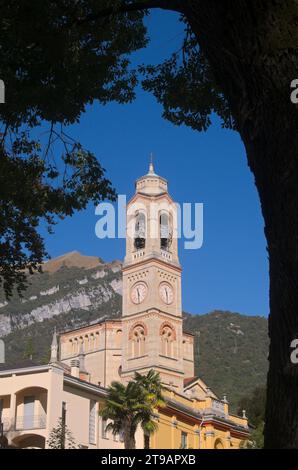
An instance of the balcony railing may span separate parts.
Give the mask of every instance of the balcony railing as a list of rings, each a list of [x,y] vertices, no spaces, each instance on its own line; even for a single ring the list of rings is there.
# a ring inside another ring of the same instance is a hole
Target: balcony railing
[[[211,409],[210,411],[217,416],[225,416],[225,411],[224,404],[222,401],[214,399],[212,399],[212,404]]]
[[[162,257],[166,259],[171,261],[172,259],[172,254],[165,250],[161,250],[160,253]]]
[[[224,404],[222,401],[212,398],[211,403],[211,407],[206,408],[203,410],[203,414],[206,415],[213,415],[218,417],[222,417],[222,418],[226,417],[225,409]]]
[[[144,256],[145,255],[145,251],[143,250],[138,250],[133,256],[134,259],[137,259]]]
[[[1,424],[2,426],[3,432],[6,432],[10,430],[11,428],[11,420],[8,418],[2,418],[1,422],[0,423],[0,431],[1,429]]]
[[[16,418],[15,429],[20,430],[43,429],[46,428],[46,415],[44,414],[42,415],[38,415],[20,416]]]

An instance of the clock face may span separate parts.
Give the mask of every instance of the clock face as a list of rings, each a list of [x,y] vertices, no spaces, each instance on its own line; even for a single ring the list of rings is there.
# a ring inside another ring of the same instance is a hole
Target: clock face
[[[173,303],[174,295],[173,289],[171,285],[165,282],[162,282],[159,287],[159,292],[160,296],[164,303],[169,304]]]
[[[140,304],[145,298],[147,294],[148,289],[146,284],[143,282],[137,282],[132,288],[131,293],[131,297],[132,301],[136,304]]]

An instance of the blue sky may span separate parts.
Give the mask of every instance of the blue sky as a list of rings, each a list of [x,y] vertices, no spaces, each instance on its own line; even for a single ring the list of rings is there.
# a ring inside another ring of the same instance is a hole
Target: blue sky
[[[178,202],[202,202],[204,206],[204,243],[200,250],[186,250],[180,245],[180,259],[183,269],[183,309],[192,313],[205,313],[214,309],[222,309],[253,315],[268,315],[268,264],[261,212],[253,177],[248,167],[243,145],[237,133],[221,128],[215,116],[213,124],[206,133],[196,132],[184,126],[177,127],[161,118],[162,109],[153,96],[138,88],[137,99],[132,104],[123,106],[113,103],[103,107],[97,103],[88,108],[78,125],[72,126],[69,132],[85,146],[97,155],[118,193],[130,197],[134,191],[134,180],[147,172],[149,153],[154,152],[156,172],[168,179],[170,195]],[[105,260],[124,259],[124,240],[100,240],[96,238],[94,228],[98,218],[94,213],[94,208],[91,204],[86,210],[60,222],[55,228],[55,235],[46,235],[46,246],[52,257],[77,249],[83,254],[100,256]],[[146,50],[138,51],[134,56],[134,63],[157,63],[180,47],[183,34],[175,14],[155,11],[147,20],[151,42]]]

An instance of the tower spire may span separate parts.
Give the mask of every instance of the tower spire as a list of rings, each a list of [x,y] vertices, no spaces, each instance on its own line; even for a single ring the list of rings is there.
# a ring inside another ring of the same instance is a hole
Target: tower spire
[[[153,154],[151,151],[150,155],[149,168],[148,174],[151,175],[155,175],[154,167],[153,162]]]
[[[54,363],[57,362],[58,358],[58,343],[57,339],[56,326],[54,329],[51,346],[51,350],[50,363]]]

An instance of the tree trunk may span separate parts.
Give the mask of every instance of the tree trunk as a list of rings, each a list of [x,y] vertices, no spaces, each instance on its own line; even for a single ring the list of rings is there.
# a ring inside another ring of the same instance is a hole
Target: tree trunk
[[[276,108],[271,110],[271,116],[267,115],[267,132],[259,142],[249,141],[245,138],[246,147],[249,159],[256,158],[259,162],[254,172],[260,196],[265,224],[265,232],[268,244],[270,283],[270,304],[269,327],[270,346],[269,355],[269,370],[267,380],[267,395],[265,437],[265,448],[298,448],[298,366],[291,363],[291,343],[293,339],[298,338],[298,180],[298,143],[297,138],[298,120],[294,113],[283,114],[284,110]],[[266,175],[263,174],[264,169],[258,168],[262,160],[266,161]]]
[[[135,436],[135,432],[137,431],[132,431],[130,435],[130,447],[128,448],[133,449],[137,448],[136,447]]]
[[[130,432],[126,433],[124,431],[124,445],[125,449],[135,449],[135,437],[131,435],[131,433]]]
[[[245,145],[249,166],[253,173],[260,198],[268,247],[270,278],[270,307],[269,328],[270,344],[265,435],[265,448],[298,448],[298,366],[290,362],[290,342],[298,336],[298,106],[290,101],[291,81],[298,78],[297,30],[298,14],[296,0],[206,0],[184,1],[185,14],[200,44],[212,67],[215,78],[228,100],[240,134]]]
[[[124,448],[127,449],[135,449],[135,439],[128,434],[127,436],[124,436]]]
[[[124,448],[127,449],[135,449],[135,437],[136,429],[132,425],[129,419],[123,424]]]
[[[148,434],[144,432],[144,449],[150,449],[150,434]]]

